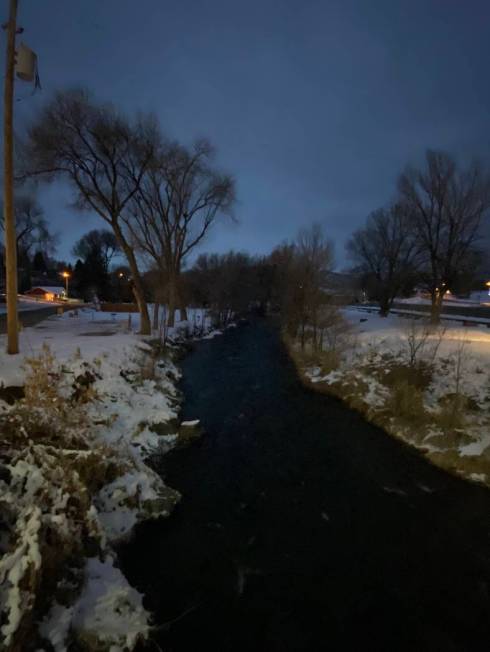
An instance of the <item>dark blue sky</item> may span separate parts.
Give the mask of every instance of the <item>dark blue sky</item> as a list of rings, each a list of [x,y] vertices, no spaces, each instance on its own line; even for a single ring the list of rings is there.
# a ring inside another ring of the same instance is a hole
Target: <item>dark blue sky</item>
[[[426,147],[443,148],[462,156],[486,156],[489,148],[490,74],[490,2],[471,0],[301,0],[173,0],[20,0],[20,22],[25,28],[24,40],[38,52],[43,92],[30,99],[28,87],[18,85],[17,96],[27,98],[17,103],[17,130],[54,88],[81,84],[130,111],[155,111],[167,133],[189,143],[195,136],[208,136],[217,147],[219,162],[236,176],[238,186],[237,225],[219,225],[202,248],[221,251],[233,248],[265,253],[281,240],[293,237],[299,226],[319,220],[336,243],[337,257],[342,265],[344,239],[375,208],[389,200],[394,192],[396,177],[406,162],[418,162]],[[42,192],[42,200],[51,224],[64,235],[57,254],[67,257],[74,240],[86,230],[103,224],[96,216],[74,214],[66,205],[70,196],[56,185]]]

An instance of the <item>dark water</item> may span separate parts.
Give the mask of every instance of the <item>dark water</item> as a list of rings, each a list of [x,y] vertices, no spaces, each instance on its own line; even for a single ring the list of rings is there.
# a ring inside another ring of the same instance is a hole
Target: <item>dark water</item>
[[[185,418],[201,418],[207,434],[195,445],[166,456],[161,472],[169,484],[183,492],[183,502],[169,519],[141,525],[131,543],[123,549],[123,570],[146,596],[146,607],[153,611],[158,628],[152,638],[165,651],[297,651],[304,650],[469,651],[490,650],[490,492],[436,470],[410,449],[382,433],[335,400],[302,388],[272,326],[263,320],[228,332],[222,337],[200,343],[184,362]]]

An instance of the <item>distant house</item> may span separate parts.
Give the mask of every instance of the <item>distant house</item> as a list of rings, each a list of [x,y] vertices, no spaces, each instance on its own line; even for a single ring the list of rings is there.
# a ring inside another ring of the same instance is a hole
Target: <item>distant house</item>
[[[35,286],[29,290],[24,293],[25,295],[49,301],[55,301],[64,298],[66,294],[64,287],[54,286]]]

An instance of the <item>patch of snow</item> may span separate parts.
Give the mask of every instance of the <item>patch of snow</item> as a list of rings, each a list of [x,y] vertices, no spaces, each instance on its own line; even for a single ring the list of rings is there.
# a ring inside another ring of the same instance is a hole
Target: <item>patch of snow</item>
[[[150,614],[143,608],[143,595],[131,587],[119,569],[114,566],[113,560],[109,555],[104,562],[95,557],[87,560],[85,571],[86,579],[83,591],[73,608],[72,625],[79,638],[88,642],[97,640],[107,645],[114,652],[123,652],[134,647],[139,639],[147,636],[150,628]]]
[[[482,454],[490,445],[490,433],[486,433],[481,436],[477,441],[471,443],[460,447],[459,450],[460,455],[465,456],[477,456]]]
[[[486,475],[481,473],[471,473],[469,476],[470,479],[474,481],[481,482],[485,482],[486,480]]]
[[[73,617],[74,607],[65,607],[55,602],[46,617],[40,624],[39,631],[42,637],[48,641],[53,647],[55,652],[67,652],[67,643]]]

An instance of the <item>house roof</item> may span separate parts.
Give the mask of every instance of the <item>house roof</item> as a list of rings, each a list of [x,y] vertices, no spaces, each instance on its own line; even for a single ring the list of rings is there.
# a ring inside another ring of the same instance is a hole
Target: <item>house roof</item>
[[[57,286],[34,286],[27,292],[31,292],[35,290],[41,290],[47,293],[60,294],[64,293],[65,289],[63,287]]]

